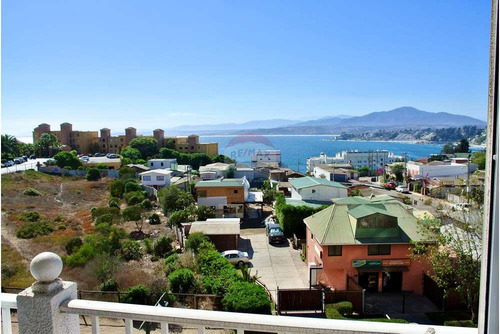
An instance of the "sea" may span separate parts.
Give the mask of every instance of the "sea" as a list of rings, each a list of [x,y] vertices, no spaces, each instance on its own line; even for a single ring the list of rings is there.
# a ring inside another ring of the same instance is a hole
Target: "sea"
[[[234,159],[240,163],[250,163],[250,158],[252,153],[259,149],[273,149],[281,151],[282,161],[283,166],[289,168],[303,172],[306,172],[306,162],[309,157],[317,156],[323,152],[329,156],[333,156],[338,152],[346,150],[372,151],[379,150],[387,150],[401,156],[406,153],[407,161],[413,160],[423,157],[427,157],[431,154],[437,154],[441,151],[443,144],[419,144],[410,142],[378,141],[350,141],[334,140],[333,136],[303,135],[271,135],[264,136],[260,135],[238,135],[236,136],[200,136],[200,142],[217,142],[219,145],[219,153],[226,155]],[[472,152],[479,148],[471,148]]]

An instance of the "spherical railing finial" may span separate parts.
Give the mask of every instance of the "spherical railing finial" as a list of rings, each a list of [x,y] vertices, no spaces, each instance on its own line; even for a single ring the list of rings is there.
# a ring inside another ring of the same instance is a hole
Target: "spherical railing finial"
[[[30,272],[37,282],[48,283],[52,282],[59,278],[60,273],[61,273],[63,268],[63,264],[61,258],[57,254],[50,252],[43,252],[34,257],[30,265]]]

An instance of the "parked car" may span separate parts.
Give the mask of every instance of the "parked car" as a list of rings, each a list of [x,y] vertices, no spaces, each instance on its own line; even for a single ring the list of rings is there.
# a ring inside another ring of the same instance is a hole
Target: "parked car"
[[[105,154],[101,153],[96,153],[95,152],[94,157],[102,157],[107,156]]]
[[[393,189],[393,190],[397,188],[397,184],[394,182],[388,182],[384,184],[384,187],[389,189]]]
[[[266,234],[268,238],[268,241],[270,244],[275,243],[282,243],[285,241],[285,237],[280,225],[276,224],[268,224],[266,228]]]
[[[403,193],[409,193],[408,187],[406,186],[398,186],[394,189],[398,192]]]
[[[36,159],[36,155],[33,154],[29,156],[29,159]]]
[[[228,251],[221,252],[221,255],[227,259],[230,263],[239,266],[249,263],[248,254],[247,252],[243,252],[238,250],[226,250]]]
[[[17,164],[21,164],[25,162],[23,158],[21,157],[17,157],[19,158],[14,159],[14,163]]]
[[[120,158],[120,155],[112,153],[108,153],[106,156],[107,158],[112,159]]]
[[[4,167],[10,167],[14,165],[15,164],[14,161],[10,160],[8,162],[7,160],[3,166]]]
[[[28,161],[28,157],[26,156],[22,156],[22,158],[26,163]]]
[[[453,209],[459,211],[469,211],[469,210],[471,206],[469,203],[460,203],[453,205]]]
[[[81,160],[84,162],[89,162],[89,157],[87,156],[84,156],[80,157],[80,161]]]

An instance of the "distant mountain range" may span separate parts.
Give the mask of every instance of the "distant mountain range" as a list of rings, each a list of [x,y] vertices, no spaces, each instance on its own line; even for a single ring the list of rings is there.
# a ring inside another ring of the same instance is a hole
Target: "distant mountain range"
[[[266,135],[305,135],[351,134],[362,133],[367,131],[384,130],[391,131],[401,129],[412,129],[445,128],[469,126],[485,127],[486,122],[472,117],[441,112],[435,113],[419,110],[413,107],[401,107],[388,111],[373,112],[362,116],[339,115],[301,122],[283,119],[259,120],[238,124],[234,123],[192,126],[182,126],[166,130],[171,133],[196,133],[202,135],[239,134],[248,132]]]

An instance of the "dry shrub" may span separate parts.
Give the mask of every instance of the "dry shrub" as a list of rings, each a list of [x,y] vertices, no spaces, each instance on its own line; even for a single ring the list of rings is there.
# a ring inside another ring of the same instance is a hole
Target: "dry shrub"
[[[180,268],[187,268],[193,270],[191,271],[196,271],[196,265],[194,257],[194,254],[190,251],[186,251],[186,252],[180,255],[177,261],[177,267]]]
[[[116,273],[113,277],[117,282],[120,291],[124,290],[128,288],[139,284],[143,284],[148,281],[150,277],[143,269],[140,262],[133,261],[124,265],[121,271]]]

